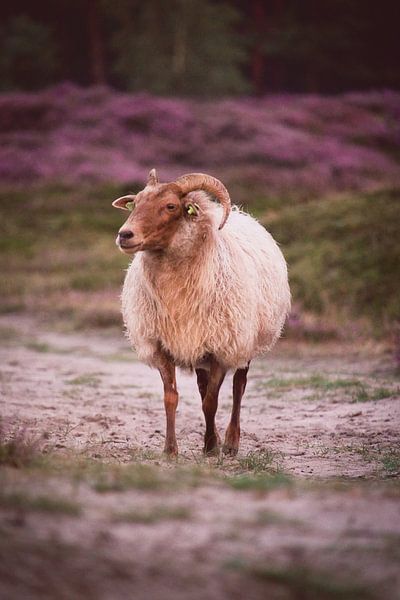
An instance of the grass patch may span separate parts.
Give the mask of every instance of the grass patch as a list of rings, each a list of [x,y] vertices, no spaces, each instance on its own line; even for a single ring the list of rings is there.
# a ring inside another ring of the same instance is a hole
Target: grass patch
[[[292,295],[309,311],[321,314],[332,312],[332,308],[349,322],[357,318],[364,317],[376,327],[375,331],[381,335],[383,331],[390,331],[400,312],[400,297],[398,290],[400,255],[400,245],[397,240],[400,227],[400,188],[374,192],[341,196],[304,203],[297,203],[284,207],[265,220],[267,227],[282,245],[290,267]]]
[[[400,473],[400,452],[396,451],[387,451],[380,457],[380,461],[387,472],[391,474]]]
[[[315,374],[307,377],[279,378],[275,377],[263,381],[262,385],[268,388],[279,389],[283,390],[293,388],[311,388],[319,390],[324,390],[328,391],[340,389],[347,389],[356,387],[360,387],[363,385],[361,381],[357,379],[330,379],[320,374]]]
[[[302,377],[282,378],[276,377],[265,380],[258,383],[257,389],[261,391],[266,388],[270,390],[275,390],[278,392],[282,392],[294,389],[311,389],[328,393],[342,390],[349,395],[352,402],[361,402],[381,400],[389,397],[400,391],[394,390],[384,387],[374,388],[358,379],[331,379],[320,374],[315,374],[307,377]],[[308,400],[320,399],[320,395],[316,394],[307,397]]]
[[[114,240],[123,218],[120,212],[111,207],[111,200],[126,192],[126,188],[109,185],[83,186],[50,185],[41,187],[30,187],[29,192],[12,188],[0,190],[0,210],[8,216],[0,224],[0,268],[3,274],[0,313],[21,310],[41,311],[49,318],[68,321],[74,328],[120,326],[118,295],[129,259],[116,250]],[[323,315],[340,314],[350,322],[359,317],[368,319],[382,335],[389,331],[400,313],[400,298],[397,288],[400,247],[397,241],[397,233],[400,228],[400,188],[375,192],[323,198],[306,203],[288,198],[270,198],[260,195],[256,204],[260,215],[269,209],[265,219],[266,226],[281,244],[290,266],[292,294],[306,310]],[[322,338],[329,331],[324,327]]]
[[[186,467],[178,465],[164,469],[158,466],[146,463],[136,462],[124,465],[89,464],[77,475],[90,484],[92,488],[101,493],[110,492],[122,492],[132,489],[148,491],[173,490],[197,487],[203,483],[212,484],[218,481],[217,473],[210,470],[198,467]]]
[[[29,342],[28,341],[25,345],[26,348],[40,353],[46,353],[52,351],[53,351],[53,349],[49,344],[41,342],[33,341]]]
[[[369,389],[367,386],[363,385],[355,391],[352,396],[353,402],[363,402],[379,400],[387,398],[392,396],[395,392],[387,388],[382,387],[373,389]]]
[[[87,373],[89,374],[84,374],[71,379],[64,382],[69,385],[80,386],[91,387],[95,388],[100,385],[101,381],[97,373]]]
[[[111,207],[111,201],[122,191],[116,186],[101,185],[95,189],[82,186],[78,189],[66,186],[32,187],[28,193],[18,190],[9,189],[0,191],[0,208],[7,216],[0,225],[0,267],[3,274],[2,296],[0,304],[0,312],[9,312],[16,309],[42,310],[50,318],[68,318],[69,324],[96,326],[109,326],[119,322],[118,290],[123,280],[123,271],[129,260],[118,252],[114,243],[115,236],[122,222],[121,215]],[[104,296],[108,293],[109,299]]]
[[[277,453],[267,449],[260,449],[260,450],[248,452],[245,457],[238,457],[237,460],[240,468],[244,471],[250,471],[254,473],[257,473],[269,471],[274,468],[275,470],[278,468],[281,457]]]
[[[95,469],[89,476],[89,481],[94,490],[101,493],[112,492],[121,492],[134,489],[153,491],[166,487],[168,483],[168,479],[162,471],[146,464],[138,464],[128,465],[99,465],[99,469]]]
[[[381,468],[383,467],[387,475],[400,473],[400,451],[395,448],[388,447],[382,448],[371,447],[365,444],[358,446],[347,446],[345,450],[358,454],[367,462],[374,463]]]
[[[305,600],[363,600],[372,599],[373,595],[364,587],[350,582],[341,581],[332,573],[324,573],[306,568],[300,568],[292,567],[286,568],[268,567],[257,564],[253,565],[240,560],[227,562],[225,566],[230,569],[240,571],[247,575],[285,591],[290,594],[290,598]]]
[[[191,511],[186,507],[181,506],[177,507],[157,506],[147,510],[136,509],[118,513],[115,514],[113,520],[117,522],[147,524],[151,524],[168,520],[176,520],[180,521],[189,519],[191,516]]]
[[[0,466],[9,466],[19,468],[31,466],[39,462],[42,456],[41,451],[43,442],[41,438],[32,435],[27,432],[26,428],[18,428],[8,431],[0,419]]]
[[[251,474],[242,474],[233,476],[229,476],[224,479],[227,485],[236,490],[243,491],[251,491],[268,492],[274,489],[291,486],[293,483],[293,479],[285,473],[277,472],[279,473]]]
[[[7,509],[13,509],[25,511],[32,511],[57,514],[64,514],[72,516],[78,516],[81,512],[81,508],[79,504],[70,500],[54,496],[46,496],[42,495],[32,496],[26,493],[20,492],[6,492],[2,491],[0,494],[0,507]]]
[[[298,527],[304,527],[304,523],[299,520],[288,518],[274,511],[268,510],[262,510],[258,511],[253,524],[260,526],[283,525]]]

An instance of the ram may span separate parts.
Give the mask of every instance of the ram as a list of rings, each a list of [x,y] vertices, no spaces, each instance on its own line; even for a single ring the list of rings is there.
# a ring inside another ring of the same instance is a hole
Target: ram
[[[223,184],[213,176],[197,173],[185,175],[170,183],[160,184],[154,168],[150,173],[146,187],[136,195],[123,196],[113,202],[113,206],[132,211],[119,231],[116,242],[122,252],[134,256],[127,272],[122,293],[122,311],[128,336],[140,359],[159,370],[163,382],[166,417],[165,453],[173,455],[178,453],[175,431],[175,416],[178,400],[175,372],[176,366],[196,371],[206,425],[203,451],[208,454],[218,452],[220,443],[215,424],[219,390],[227,372],[233,370],[233,407],[223,446],[224,453],[234,455],[238,452],[240,433],[240,406],[245,389],[250,361],[272,348],[280,334],[290,306],[290,294],[285,260],[273,237],[254,219],[231,204],[228,192]]]

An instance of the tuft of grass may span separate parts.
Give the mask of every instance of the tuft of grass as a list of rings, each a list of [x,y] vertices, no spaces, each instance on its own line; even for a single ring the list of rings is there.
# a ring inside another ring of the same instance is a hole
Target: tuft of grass
[[[380,460],[384,468],[387,472],[391,474],[400,473],[400,452],[395,450],[384,453],[380,458]]]
[[[0,419],[0,465],[20,468],[33,465],[41,458],[42,442],[41,438],[30,435],[24,427],[19,428],[7,431]]]
[[[117,522],[147,524],[151,524],[167,520],[188,520],[191,516],[191,511],[186,507],[181,506],[177,507],[157,506],[147,510],[136,509],[123,512],[116,513],[113,520]]]
[[[393,395],[393,391],[387,388],[381,387],[376,389],[375,389],[373,393],[372,394],[372,399],[374,400],[378,400],[387,398],[392,396]]]
[[[278,466],[278,460],[281,457],[275,452],[266,448],[255,451],[248,452],[245,457],[238,457],[237,461],[241,469],[245,471],[250,471],[254,473],[266,472],[272,469],[276,470]]]
[[[368,389],[367,386],[363,385],[353,393],[352,398],[353,402],[363,402],[379,400],[387,398],[393,395],[393,391],[387,388],[381,387],[374,389]]]
[[[20,492],[6,492],[2,491],[0,494],[0,507],[7,509],[16,509],[24,511],[31,511],[58,514],[64,514],[72,516],[79,516],[81,512],[81,508],[79,504],[73,501],[64,498],[53,496],[43,496],[45,495],[32,496],[26,493]]]
[[[64,382],[69,385],[79,386],[96,387],[100,385],[101,381],[97,373],[87,373],[89,374],[84,374],[71,379]]]

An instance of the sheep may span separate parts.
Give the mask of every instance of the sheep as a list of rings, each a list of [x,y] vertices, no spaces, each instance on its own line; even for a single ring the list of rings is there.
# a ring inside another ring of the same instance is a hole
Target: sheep
[[[223,446],[224,454],[237,455],[240,436],[240,408],[251,360],[271,349],[280,335],[290,307],[290,294],[286,263],[281,251],[271,235],[252,217],[231,204],[229,193],[219,179],[199,173],[185,175],[170,183],[159,183],[156,171],[151,169],[146,187],[136,195],[121,196],[112,203],[114,207],[132,211],[118,233],[116,243],[121,251],[134,257],[127,271],[122,292],[122,311],[127,334],[141,361],[158,369],[163,383],[166,418],[166,432],[164,452],[168,455],[177,455],[178,449],[175,432],[175,416],[178,400],[175,372],[176,367],[195,370],[205,418],[204,452],[209,455],[219,452],[220,440],[215,424],[219,390],[228,370],[233,370],[233,407]]]

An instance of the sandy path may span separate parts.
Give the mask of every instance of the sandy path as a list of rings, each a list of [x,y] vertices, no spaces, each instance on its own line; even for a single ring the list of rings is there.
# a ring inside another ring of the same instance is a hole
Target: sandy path
[[[283,343],[270,356],[253,364],[243,405],[241,455],[260,448],[267,447],[282,454],[285,469],[297,475],[328,476],[363,476],[375,472],[378,463],[371,459],[398,444],[400,416],[400,381],[394,377],[390,356],[337,346],[314,348],[288,346]],[[161,382],[158,373],[137,361],[121,334],[66,334],[40,330],[31,319],[1,317],[0,326],[7,335],[1,353],[1,413],[10,421],[23,423],[48,436],[50,443],[129,460],[129,451],[136,448],[161,451],[164,440],[164,413]],[[177,416],[177,436],[181,455],[190,459],[201,454],[204,427],[199,396],[193,375],[178,373],[180,403]],[[217,422],[222,434],[229,420],[231,376],[227,376],[221,391]],[[355,399],[365,388],[371,398],[358,403]],[[328,389],[331,382],[339,382],[337,388]],[[371,399],[382,391],[387,397]],[[287,379],[291,384],[285,388],[281,381]]]
[[[269,450],[284,471],[295,476],[295,484],[265,491],[238,491],[217,478],[182,486],[177,479],[164,488],[144,490],[134,484],[119,492],[97,493],[88,480],[78,483],[64,473],[0,469],[0,488],[17,496],[17,500],[0,498],[0,596],[11,600],[23,598],[148,599],[286,599],[365,598],[394,599],[399,588],[400,524],[399,460],[400,386],[392,367],[390,356],[371,347],[362,349],[335,345],[312,347],[282,343],[273,355],[254,363],[243,407],[241,450],[238,458],[203,460],[201,452],[204,425],[194,377],[179,374],[180,403],[177,426],[181,457],[178,468],[211,467],[217,475],[233,473],[247,453]],[[134,456],[143,461],[174,478],[174,468],[159,455],[164,443],[164,416],[159,375],[136,361],[122,335],[103,333],[61,333],[40,328],[31,318],[0,317],[1,413],[7,426],[26,426],[28,430],[43,436],[48,449],[128,465]],[[73,516],[62,505],[56,510],[33,504],[20,508],[20,493],[72,501],[81,511]],[[217,421],[221,431],[229,419],[231,377],[222,390]]]

